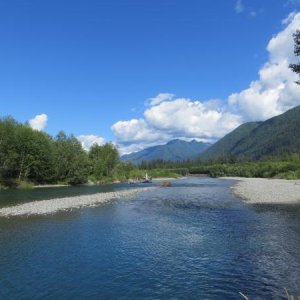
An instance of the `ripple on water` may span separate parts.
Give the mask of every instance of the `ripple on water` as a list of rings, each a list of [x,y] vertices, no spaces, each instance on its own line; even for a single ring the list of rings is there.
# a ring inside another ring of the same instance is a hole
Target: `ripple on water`
[[[232,196],[228,187],[229,183],[219,180],[200,178],[191,178],[178,182],[174,182],[172,188],[163,188],[98,207],[87,208],[45,217],[13,218],[0,222],[0,296],[4,299],[73,299],[226,299],[241,299],[238,292],[242,292],[252,299],[284,299],[284,287],[288,288],[291,294],[299,294],[300,270],[300,235],[300,211],[296,206],[292,210],[285,206],[248,206]]]

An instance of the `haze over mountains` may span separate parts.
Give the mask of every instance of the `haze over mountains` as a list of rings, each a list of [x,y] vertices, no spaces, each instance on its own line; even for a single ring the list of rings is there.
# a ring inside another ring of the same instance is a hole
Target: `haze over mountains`
[[[271,156],[280,156],[294,153],[300,151],[300,105],[280,115],[267,120],[263,122],[251,122],[243,124],[225,136],[213,145],[206,143],[194,141],[188,142],[180,140],[175,140],[171,141],[165,145],[161,145],[148,148],[138,152],[123,156],[122,160],[131,160],[135,165],[143,161],[149,161],[159,159],[169,161],[181,161],[187,159],[192,159],[199,158],[206,160],[229,156],[244,157],[250,158],[256,160],[262,159]]]

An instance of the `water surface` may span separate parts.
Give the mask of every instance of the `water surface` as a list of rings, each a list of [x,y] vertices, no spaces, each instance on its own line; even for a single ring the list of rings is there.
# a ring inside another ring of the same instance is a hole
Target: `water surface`
[[[241,299],[238,292],[242,292],[252,299],[285,299],[284,288],[288,288],[291,294],[300,295],[300,205],[248,205],[231,195],[229,187],[232,182],[215,179],[191,177],[183,180],[175,181],[172,188],[163,188],[140,194],[131,198],[114,201],[107,205],[90,208],[85,208],[43,217],[17,217],[8,219],[0,218],[0,299],[223,299]]]

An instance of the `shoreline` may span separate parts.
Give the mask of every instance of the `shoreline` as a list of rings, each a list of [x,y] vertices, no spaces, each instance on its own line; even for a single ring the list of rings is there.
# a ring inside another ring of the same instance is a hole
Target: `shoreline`
[[[83,207],[88,207],[95,206],[107,203],[113,200],[133,196],[139,193],[148,191],[156,187],[144,187],[146,188],[130,189],[113,192],[100,193],[88,195],[69,197],[61,198],[57,198],[48,200],[34,201],[22,204],[0,208],[0,217],[26,216],[37,215],[46,215],[53,214],[60,211],[67,211]]]
[[[228,180],[234,180],[238,181],[231,186],[231,189],[234,195],[240,198],[247,203],[254,204],[300,204],[300,180],[271,179],[263,178],[253,178],[231,177],[222,177],[219,179]]]
[[[33,189],[48,188],[67,187],[71,187],[71,185],[67,184],[46,184],[44,185],[33,185],[32,187]],[[93,186],[100,185],[98,186],[107,185],[111,185],[123,183],[128,183],[127,182],[115,181],[114,182],[104,183],[92,183],[90,182],[78,185],[76,186]],[[176,178],[172,177],[166,177],[152,178],[152,181],[162,181],[166,180],[170,181],[173,180],[177,180],[187,178],[184,176]]]
[[[156,178],[152,178],[152,181],[167,181],[165,180],[169,181],[176,180],[184,179],[187,177],[182,176],[184,177],[173,178],[175,177],[168,177],[162,178],[164,177]]]
[[[50,188],[63,187],[67,187],[71,185],[65,184],[46,184],[44,185],[35,185],[32,187],[33,189],[46,188]]]

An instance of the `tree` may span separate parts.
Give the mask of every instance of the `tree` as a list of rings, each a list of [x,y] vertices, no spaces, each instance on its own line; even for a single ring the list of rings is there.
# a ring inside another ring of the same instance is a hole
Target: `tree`
[[[33,129],[26,125],[18,125],[15,133],[16,141],[15,148],[18,155],[15,160],[16,163],[17,177],[19,181],[28,180],[33,182],[42,183],[48,183],[52,181],[54,176],[54,169],[53,142],[50,136],[42,132]]]
[[[7,117],[0,120],[0,183],[6,186],[10,186],[15,184],[13,179],[17,176],[16,167],[16,159],[18,155],[15,148],[16,143],[15,134],[15,128],[20,125],[11,117]]]
[[[300,30],[298,30],[293,34],[295,44],[294,47],[294,52],[296,56],[300,56]],[[296,64],[290,64],[289,66],[296,74],[300,75],[300,63]],[[300,80],[299,80],[295,83],[300,84]]]
[[[129,179],[131,170],[132,171],[133,169],[134,171],[134,167],[131,162],[125,161],[119,161],[119,162],[116,166],[113,171],[114,177],[115,178],[121,181],[125,181]]]
[[[0,119],[0,182],[6,186],[12,186],[16,185],[21,181],[29,181],[37,183],[48,183],[52,182],[54,175],[53,146],[53,141],[51,137],[45,133],[34,130],[27,125],[20,124],[10,117]]]
[[[96,144],[94,144],[91,148],[89,152],[89,156],[91,167],[91,175],[95,176],[96,179],[100,179],[105,176],[111,177],[113,171],[117,164],[119,160],[119,156],[118,152],[116,148],[113,144],[109,143],[101,146]]]
[[[63,132],[59,132],[59,133],[56,137],[54,145],[55,160],[56,172],[56,176],[57,180],[68,183],[74,185],[84,183],[87,181],[88,173],[88,160],[87,153],[83,149],[79,141],[72,135],[68,136]]]

